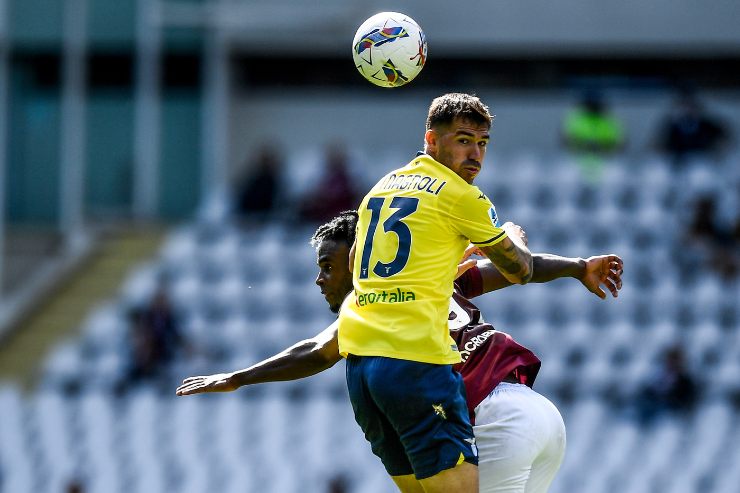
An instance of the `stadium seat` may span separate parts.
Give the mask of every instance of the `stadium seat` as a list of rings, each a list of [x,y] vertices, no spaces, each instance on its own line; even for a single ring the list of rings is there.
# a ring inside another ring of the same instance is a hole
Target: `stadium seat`
[[[56,391],[43,390],[39,392],[28,402],[29,408],[28,418],[33,421],[33,425],[37,433],[37,444],[40,450],[42,462],[48,470],[45,492],[62,491],[69,480],[74,477],[77,467],[77,454],[69,452],[74,450],[72,442],[74,437],[70,418],[68,398]]]
[[[125,311],[121,305],[109,301],[95,309],[85,320],[82,327],[83,334],[82,349],[86,354],[91,355],[107,352],[123,352],[128,334],[128,322]]]
[[[0,409],[2,409],[2,418],[0,424],[0,464],[2,464],[3,484],[3,489],[9,491],[27,492],[35,491],[37,474],[37,468],[30,451],[31,442],[27,438],[25,425],[24,427],[27,404],[22,398],[20,390],[14,386],[2,385],[0,389]]]
[[[85,362],[82,353],[82,348],[80,342],[74,339],[70,339],[54,347],[51,354],[45,362],[42,372],[44,384],[59,387],[80,383],[84,374]]]
[[[161,280],[160,274],[161,270],[158,264],[154,263],[150,263],[138,267],[135,271],[128,276],[123,285],[120,291],[120,304],[127,308],[134,308],[144,306],[153,296]]]

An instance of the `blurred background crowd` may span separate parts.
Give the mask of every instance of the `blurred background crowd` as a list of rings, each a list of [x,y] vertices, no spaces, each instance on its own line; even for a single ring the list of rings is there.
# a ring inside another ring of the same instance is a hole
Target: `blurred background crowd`
[[[422,145],[426,109],[431,99],[447,91],[475,92],[489,105],[495,117],[488,157],[477,183],[496,205],[500,220],[519,223],[527,231],[532,251],[574,256],[615,253],[625,260],[624,286],[618,299],[600,302],[573,280],[510,288],[476,300],[490,322],[532,348],[544,362],[535,388],[555,402],[566,420],[568,444],[564,465],[552,488],[557,492],[737,492],[740,481],[740,131],[740,4],[733,0],[698,3],[688,0],[603,2],[475,1],[459,6],[440,1],[354,2],[331,0],[314,5],[278,0],[0,0],[0,492],[171,492],[378,493],[395,491],[355,425],[344,387],[343,363],[307,381],[256,386],[228,395],[174,397],[182,377],[244,367],[324,328],[333,318],[314,283],[316,258],[308,240],[317,226],[343,210],[355,208],[364,192],[386,171],[407,162]],[[349,47],[356,28],[366,17],[383,10],[405,11],[423,27],[430,45],[427,66],[410,86],[386,91],[366,83],[354,69]]]

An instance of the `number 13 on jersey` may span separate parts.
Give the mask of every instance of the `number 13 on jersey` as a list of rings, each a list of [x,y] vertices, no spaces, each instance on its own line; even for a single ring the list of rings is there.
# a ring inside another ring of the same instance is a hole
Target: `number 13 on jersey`
[[[361,279],[367,279],[369,275],[369,264],[373,248],[387,242],[386,234],[393,232],[398,236],[398,246],[393,260],[388,263],[377,261],[372,268],[373,274],[385,278],[393,276],[403,270],[407,263],[412,243],[412,234],[407,224],[402,221],[417,210],[419,199],[408,197],[394,197],[389,199],[374,197],[368,200],[367,209],[371,211],[371,216],[364,242],[359,277]],[[376,241],[376,231],[384,205],[395,210],[382,224],[384,233],[380,233]]]

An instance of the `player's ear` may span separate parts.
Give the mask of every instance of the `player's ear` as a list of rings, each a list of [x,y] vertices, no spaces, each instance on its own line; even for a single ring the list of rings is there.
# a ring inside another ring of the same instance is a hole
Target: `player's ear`
[[[428,150],[435,151],[437,142],[437,135],[435,131],[430,129],[425,132],[425,142]]]

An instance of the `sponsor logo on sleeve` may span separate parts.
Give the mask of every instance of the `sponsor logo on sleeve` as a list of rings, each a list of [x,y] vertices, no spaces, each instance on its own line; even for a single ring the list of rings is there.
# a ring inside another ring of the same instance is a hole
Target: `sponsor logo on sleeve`
[[[497,215],[495,208],[496,207],[492,205],[489,209],[489,216],[493,225],[496,227],[499,227],[499,223]]]

